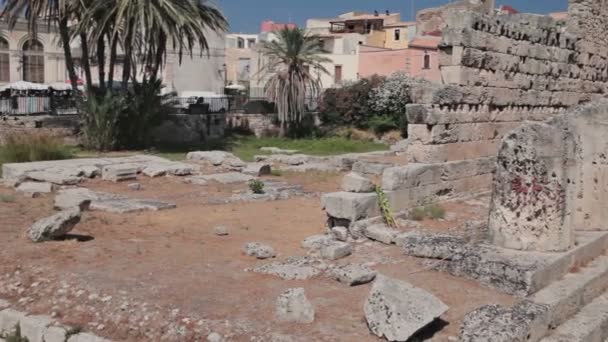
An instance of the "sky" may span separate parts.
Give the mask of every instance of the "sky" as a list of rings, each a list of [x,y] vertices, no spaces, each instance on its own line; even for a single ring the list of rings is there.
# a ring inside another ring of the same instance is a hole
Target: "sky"
[[[303,28],[307,18],[330,18],[349,11],[361,11],[372,12],[376,10],[382,13],[386,10],[393,12],[400,12],[403,20],[411,20],[411,2],[413,1],[416,9],[419,10],[423,8],[434,7],[451,2],[448,0],[210,0],[221,8],[229,20],[231,26],[230,31],[241,33],[258,33],[261,21],[268,19],[277,22],[286,22],[290,20]],[[497,0],[497,5],[510,5],[521,12],[540,13],[547,13],[567,10],[567,0]]]

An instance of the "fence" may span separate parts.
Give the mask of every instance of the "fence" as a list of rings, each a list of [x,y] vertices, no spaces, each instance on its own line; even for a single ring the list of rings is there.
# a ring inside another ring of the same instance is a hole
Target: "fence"
[[[272,104],[269,104],[265,97],[255,96],[234,95],[236,96],[228,96],[214,97],[210,98],[206,97],[175,98],[170,101],[178,113],[193,114],[233,113],[254,114],[259,114],[275,110],[267,107],[274,108]],[[305,98],[305,104],[306,110],[313,112],[318,110],[318,98]],[[265,107],[260,113],[260,107]],[[265,103],[268,105],[263,105]]]
[[[41,114],[62,115],[77,114],[78,112],[75,98],[71,96],[13,96],[11,97],[4,97],[0,98],[0,115],[20,115]]]

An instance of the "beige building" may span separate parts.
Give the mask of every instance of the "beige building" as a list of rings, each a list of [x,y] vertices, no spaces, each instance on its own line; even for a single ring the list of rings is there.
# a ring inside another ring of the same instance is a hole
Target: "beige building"
[[[45,25],[40,25],[38,35],[34,37],[28,32],[26,23],[18,22],[14,30],[9,31],[6,23],[0,24],[0,84],[2,85],[19,81],[24,81],[49,84],[59,82],[64,82],[68,79],[66,70],[63,50],[58,39],[58,35],[54,27],[49,27]]]
[[[256,53],[255,49],[259,39],[258,35],[254,34],[228,34],[226,37],[226,78],[227,84],[238,85],[249,86],[252,75],[252,60]]]

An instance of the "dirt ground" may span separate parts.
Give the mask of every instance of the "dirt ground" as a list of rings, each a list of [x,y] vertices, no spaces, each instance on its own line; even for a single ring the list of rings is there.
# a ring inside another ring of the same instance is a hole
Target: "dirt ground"
[[[379,341],[368,331],[363,314],[363,305],[371,284],[349,288],[326,276],[302,281],[286,281],[276,277],[248,272],[244,270],[269,262],[256,260],[243,254],[242,247],[246,242],[259,241],[273,246],[279,253],[277,259],[306,254],[299,244],[305,237],[325,232],[325,215],[320,206],[320,192],[337,191],[342,174],[298,173],[274,178],[302,185],[310,195],[281,201],[222,204],[209,204],[208,197],[222,198],[244,189],[247,185],[227,186],[212,184],[204,186],[186,184],[179,178],[138,179],[144,189],[140,191],[129,190],[125,183],[113,184],[96,180],[81,184],[85,187],[141,198],[170,200],[177,204],[177,209],[163,211],[119,215],[88,211],[70,239],[39,244],[32,243],[24,237],[26,229],[34,222],[53,213],[51,195],[31,200],[0,186],[0,194],[14,194],[15,202],[0,205],[0,297],[9,300],[18,308],[34,314],[51,314],[63,323],[118,341],[204,341],[210,332],[217,332],[230,341]],[[460,323],[465,314],[482,305],[492,303],[511,305],[516,299],[467,280],[429,270],[421,260],[404,256],[397,246],[385,246],[375,242],[356,243],[354,254],[336,264],[372,262],[380,273],[407,281],[434,294],[451,307],[442,320],[448,324],[430,338],[434,341],[448,341],[450,336],[457,336]],[[316,310],[316,320],[308,325],[282,323],[274,320],[274,306],[277,296],[290,287],[303,287]],[[437,221],[409,222],[403,229],[419,229],[443,232],[456,229],[487,210],[483,199],[446,203],[446,220]],[[212,229],[217,225],[226,225],[230,233],[227,237],[216,236]]]

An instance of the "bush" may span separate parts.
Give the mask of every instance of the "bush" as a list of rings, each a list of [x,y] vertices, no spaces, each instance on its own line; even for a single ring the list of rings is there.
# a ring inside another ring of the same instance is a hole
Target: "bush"
[[[369,126],[375,134],[379,136],[387,132],[394,130],[398,128],[398,126],[393,117],[386,115],[381,116],[376,116],[372,117],[369,121]]]
[[[0,194],[0,203],[12,203],[16,200],[14,196],[9,194]]]
[[[113,92],[109,91],[104,94],[94,94],[90,95],[85,106],[84,143],[86,147],[97,150],[110,150],[122,148],[138,148],[150,146],[151,140],[150,131],[160,124],[171,109],[172,95],[159,96],[163,85],[159,79],[136,84],[126,92]]]
[[[271,114],[276,113],[276,106],[272,103],[268,101],[264,100],[253,100],[246,103],[243,109],[246,114]]]
[[[264,190],[265,185],[263,181],[255,179],[253,179],[248,184],[251,191],[255,194],[263,194],[265,193]]]
[[[17,163],[48,160],[55,160],[68,159],[73,157],[72,151],[62,143],[61,139],[47,133],[29,133],[21,132],[6,135],[4,145],[0,146],[0,163]]]
[[[431,204],[423,207],[419,207],[415,208],[410,211],[410,219],[417,221],[421,221],[428,217],[435,220],[439,219],[443,219],[445,216],[445,209],[441,206],[437,204]]]

